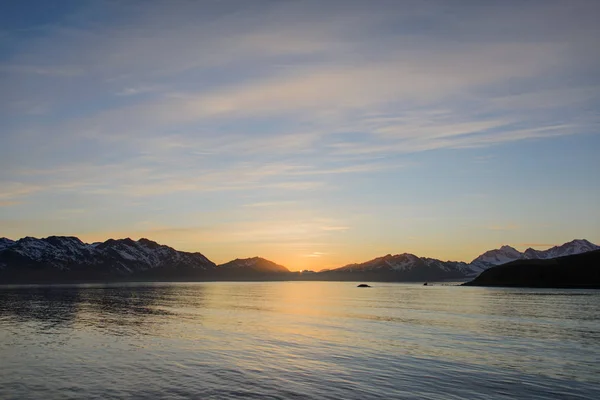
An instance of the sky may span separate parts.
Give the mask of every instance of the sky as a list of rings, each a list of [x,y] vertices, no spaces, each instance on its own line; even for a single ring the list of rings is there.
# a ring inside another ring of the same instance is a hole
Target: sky
[[[507,244],[522,250],[528,247],[545,248],[581,237],[600,244],[600,2],[596,0],[462,1],[347,0],[53,1],[7,1],[0,16],[0,236],[16,239],[26,236],[73,235],[87,242],[126,237],[146,237],[179,250],[199,251],[217,263],[259,255],[296,270],[330,268],[389,254],[408,253],[447,260],[470,261],[484,251]]]

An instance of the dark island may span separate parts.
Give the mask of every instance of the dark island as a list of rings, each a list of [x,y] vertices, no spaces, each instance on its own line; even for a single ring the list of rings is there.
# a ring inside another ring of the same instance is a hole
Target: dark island
[[[494,267],[484,271],[473,280],[464,284],[466,286],[490,286],[544,288],[575,288],[600,289],[600,250],[590,252],[544,260],[535,259],[525,260],[518,260]]]

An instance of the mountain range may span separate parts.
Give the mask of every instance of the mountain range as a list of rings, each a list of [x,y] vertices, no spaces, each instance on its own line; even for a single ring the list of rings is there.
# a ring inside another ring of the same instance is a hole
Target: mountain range
[[[463,284],[465,286],[492,286],[515,287],[560,288],[600,289],[600,249],[577,254],[560,256],[555,258],[532,258],[520,259],[490,268],[484,271],[473,280]]]
[[[480,272],[494,266],[499,265],[518,260],[533,259],[548,259],[578,254],[600,249],[600,247],[584,239],[571,241],[559,246],[555,246],[545,250],[536,250],[530,247],[523,252],[521,252],[509,246],[503,246],[499,249],[488,251],[474,259],[470,264],[471,268]]]
[[[291,272],[285,267],[260,257],[233,260],[219,266],[200,253],[183,252],[147,239],[110,239],[104,242],[88,244],[75,237],[63,236],[52,236],[41,239],[26,237],[15,241],[0,237],[0,282],[99,281],[126,280],[324,280],[407,281],[427,281],[473,277],[493,266],[517,260],[534,259],[547,259],[592,251],[600,248],[586,240],[576,240],[542,251],[531,249],[521,252],[509,246],[485,252],[470,263],[455,261],[445,261],[408,254],[386,255],[366,262],[347,265],[339,268],[317,272]]]

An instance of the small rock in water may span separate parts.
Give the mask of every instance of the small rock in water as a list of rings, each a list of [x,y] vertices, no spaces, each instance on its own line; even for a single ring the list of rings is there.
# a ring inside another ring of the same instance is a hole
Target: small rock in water
[[[356,287],[368,287],[366,288],[371,287],[370,285],[366,284],[360,284]]]

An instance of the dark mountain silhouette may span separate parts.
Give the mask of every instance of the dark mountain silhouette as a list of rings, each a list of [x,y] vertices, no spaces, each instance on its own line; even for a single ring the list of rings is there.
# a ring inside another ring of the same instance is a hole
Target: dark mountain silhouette
[[[1,238],[0,239],[0,251],[1,251],[6,248],[13,245],[14,243],[14,241],[4,237],[3,237]]]
[[[234,278],[240,280],[247,280],[270,279],[274,280],[287,279],[291,279],[293,274],[285,267],[260,257],[255,257],[244,259],[236,259],[221,265],[217,266],[217,278],[224,279]]]
[[[532,258],[546,259],[558,256],[582,253],[600,248],[586,240],[579,239],[542,251],[535,251],[529,248],[524,254],[509,246],[502,246],[501,248],[485,252],[470,263],[455,261],[444,261],[432,258],[422,257],[407,253],[394,255],[389,254],[363,263],[352,264],[339,268],[319,271],[313,279],[363,281],[429,281],[459,279],[474,277],[489,268],[519,259]]]
[[[260,257],[252,257],[254,258],[241,259],[237,259],[218,266],[219,269],[233,271],[237,270],[242,271],[252,271],[262,273],[289,273],[290,271],[285,267]]]
[[[372,281],[411,281],[438,280],[458,278],[463,278],[472,272],[467,263],[451,261],[442,261],[430,258],[421,258],[412,254],[404,253],[405,254],[391,255],[390,254],[359,264],[351,264],[340,268],[322,271],[317,274],[320,278],[326,278],[331,280]]]
[[[477,257],[470,263],[470,267],[474,272],[478,273],[496,265],[501,265],[513,261],[523,259],[547,259],[583,253],[600,249],[600,247],[584,239],[576,239],[561,245],[552,247],[546,250],[536,250],[529,248],[522,253],[510,246],[502,246],[501,248],[488,251]]]
[[[200,253],[183,252],[144,238],[135,241],[128,238],[88,244],[75,237],[61,236],[52,236],[42,239],[28,237],[15,241],[0,237],[0,282],[50,282],[142,280],[183,281],[222,280],[325,280],[348,281],[432,281],[473,277],[482,271],[497,264],[516,259],[535,258],[548,258],[552,255],[566,255],[600,248],[586,240],[577,240],[543,251],[528,250],[522,253],[508,246],[486,252],[470,263],[455,261],[445,261],[408,254],[387,255],[364,262],[318,272],[291,272],[286,268],[271,261],[258,257],[234,260],[218,266]]]
[[[133,278],[158,279],[194,279],[212,273],[217,266],[200,253],[181,252],[147,239],[133,240],[128,238],[116,240],[110,239],[103,243],[87,244],[75,237],[50,236],[44,239],[28,237],[18,240],[0,251],[0,281],[24,281],[28,282],[47,281],[125,280]]]
[[[483,272],[476,278],[464,285],[471,286],[497,286],[520,287],[561,288],[600,288],[600,249],[595,251],[549,259],[533,259],[519,260],[491,268]]]

